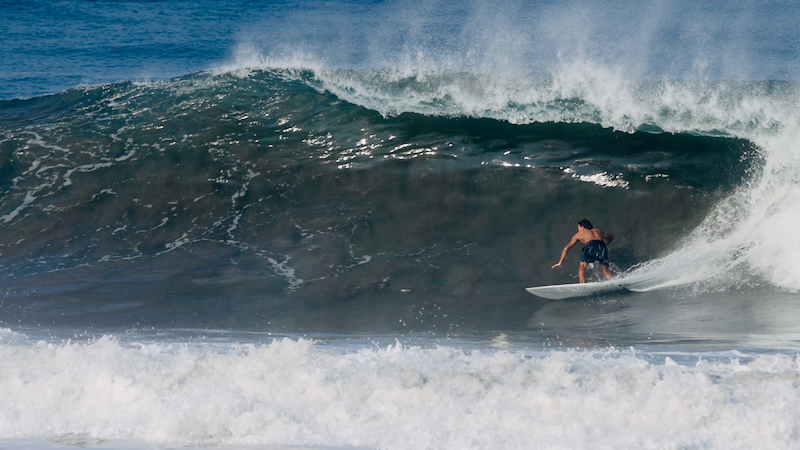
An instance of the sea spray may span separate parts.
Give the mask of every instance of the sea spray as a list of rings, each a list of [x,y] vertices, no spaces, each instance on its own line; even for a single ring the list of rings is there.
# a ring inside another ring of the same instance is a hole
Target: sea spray
[[[282,50],[278,59],[257,39],[246,41],[247,52],[236,53],[231,66],[255,68],[307,68],[315,73],[311,85],[388,116],[411,112],[433,116],[493,118],[517,124],[551,122],[589,122],[627,132],[638,130],[728,136],[747,140],[753,145],[747,156],[754,168],[740,190],[718,205],[692,238],[675,244],[672,265],[694,275],[686,277],[677,273],[646,274],[672,284],[706,280],[739,268],[728,282],[734,283],[752,273],[790,291],[800,288],[798,276],[785,262],[798,248],[766,243],[789,230],[798,213],[792,203],[798,170],[796,145],[797,91],[793,83],[773,80],[795,80],[794,63],[782,66],[768,56],[792,53],[793,46],[775,38],[775,33],[788,33],[787,22],[768,18],[797,16],[797,8],[760,5],[714,9],[724,20],[712,20],[713,15],[700,4],[666,5],[650,3],[644,14],[627,2],[613,4],[576,1],[554,5],[506,1],[493,5],[481,1],[447,10],[449,34],[432,25],[441,20],[440,2],[414,2],[412,9],[437,13],[416,16],[390,2],[373,21],[366,21],[363,33],[348,33],[330,47],[367,44],[370,50],[355,67],[343,52],[328,52],[333,58],[302,52],[304,63],[292,58],[291,48]],[[395,32],[380,28],[384,14],[397,15]],[[730,231],[719,242],[717,226]],[[702,265],[720,269],[697,273]],[[756,51],[754,41],[770,50]],[[316,10],[301,13],[315,18]],[[713,241],[713,248],[697,249]]]

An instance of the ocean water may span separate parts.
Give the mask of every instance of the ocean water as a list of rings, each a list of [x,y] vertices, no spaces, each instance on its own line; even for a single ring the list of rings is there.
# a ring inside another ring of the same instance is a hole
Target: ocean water
[[[792,2],[468,1],[71,1],[0,1],[0,331],[0,449],[735,449],[800,447],[800,242],[794,235],[800,214],[800,6]],[[646,292],[620,292],[562,301],[534,298],[525,287],[576,282],[579,248],[573,248],[562,270],[550,269],[584,217],[616,237],[608,249],[617,279],[637,280]]]

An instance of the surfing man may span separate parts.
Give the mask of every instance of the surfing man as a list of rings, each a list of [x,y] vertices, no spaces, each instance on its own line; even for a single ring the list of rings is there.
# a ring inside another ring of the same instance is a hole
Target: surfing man
[[[579,283],[585,283],[585,273],[589,263],[599,262],[603,276],[609,281],[613,276],[608,268],[609,263],[608,258],[607,245],[614,239],[613,235],[604,232],[598,229],[594,228],[588,220],[584,219],[579,222],[577,226],[578,231],[564,248],[558,263],[552,266],[553,269],[561,267],[563,262],[571,248],[579,241],[585,245],[582,252],[579,269]]]

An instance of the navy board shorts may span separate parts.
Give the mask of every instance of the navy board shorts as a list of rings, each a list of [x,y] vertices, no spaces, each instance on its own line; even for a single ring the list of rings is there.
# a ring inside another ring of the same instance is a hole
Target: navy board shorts
[[[592,240],[587,243],[583,249],[580,261],[582,262],[593,263],[598,262],[602,265],[608,267],[609,265],[607,248],[604,241],[600,240]]]

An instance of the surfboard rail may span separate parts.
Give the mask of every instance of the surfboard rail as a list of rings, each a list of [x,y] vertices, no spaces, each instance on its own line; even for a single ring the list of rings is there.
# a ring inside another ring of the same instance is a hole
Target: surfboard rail
[[[560,300],[569,298],[586,296],[603,293],[621,291],[625,289],[625,285],[621,284],[617,281],[612,281],[585,283],[578,283],[530,287],[525,289],[530,293],[537,296],[553,300]]]

